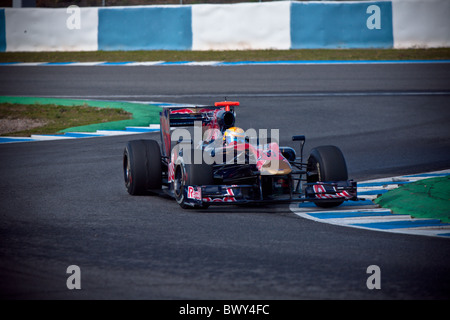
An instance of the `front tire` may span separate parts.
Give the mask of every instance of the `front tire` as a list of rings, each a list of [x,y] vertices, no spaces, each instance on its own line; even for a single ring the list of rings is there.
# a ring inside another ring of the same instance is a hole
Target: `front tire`
[[[134,140],[128,142],[124,150],[123,159],[123,169],[125,185],[129,194],[134,195],[142,195],[147,194],[149,190],[161,189],[162,183],[161,153],[159,145],[156,140]]]
[[[310,183],[320,182],[341,181],[348,180],[348,173],[345,159],[340,149],[335,146],[320,146],[312,150],[308,162],[308,171],[307,182]],[[327,208],[338,206],[345,202],[342,200],[335,201],[319,202],[321,201],[314,202],[318,207]]]
[[[182,163],[177,166],[175,170],[174,191],[175,197],[178,204],[184,209],[193,207],[186,204],[186,200],[184,196],[184,190],[186,186],[193,186],[210,185],[214,184],[212,166],[208,164],[204,163],[198,164],[191,163],[187,164]],[[204,204],[201,206],[197,206],[194,208],[201,208],[205,209],[209,207],[209,204]],[[200,152],[200,150],[192,151],[191,158],[193,162],[194,156],[194,152]]]

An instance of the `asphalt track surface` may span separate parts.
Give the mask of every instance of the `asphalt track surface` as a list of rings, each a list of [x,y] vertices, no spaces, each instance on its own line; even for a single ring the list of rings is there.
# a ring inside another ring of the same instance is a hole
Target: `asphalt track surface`
[[[171,199],[149,196],[133,197],[126,194],[122,173],[122,153],[126,141],[136,138],[159,138],[158,134],[0,145],[0,297],[4,299],[371,299],[448,299],[450,295],[450,241],[446,239],[386,233],[329,225],[303,219],[292,214],[287,205],[256,207],[211,207],[207,211],[183,210]],[[172,66],[158,67],[0,67],[0,95],[13,95],[209,104],[225,98],[239,101],[237,124],[245,128],[280,129],[281,144],[297,147],[289,138],[296,134],[306,134],[305,155],[314,146],[333,143],[342,149],[346,157],[351,178],[359,180],[445,169],[450,165],[450,64],[382,64],[374,65],[259,66],[215,67]],[[81,270],[81,290],[67,290],[68,265],[78,265]],[[381,289],[369,290],[366,285],[369,265],[379,265],[381,272]]]

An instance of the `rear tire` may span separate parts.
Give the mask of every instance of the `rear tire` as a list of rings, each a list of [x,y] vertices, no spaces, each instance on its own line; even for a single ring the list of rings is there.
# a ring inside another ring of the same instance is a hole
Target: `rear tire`
[[[161,189],[162,183],[161,152],[158,142],[154,140],[134,140],[128,142],[125,148],[123,158],[123,169],[125,185],[129,194],[134,195],[141,195],[148,194],[149,190]]]
[[[307,182],[310,183],[320,182],[343,181],[348,180],[348,173],[345,159],[340,149],[335,146],[320,146],[312,150],[308,162],[308,171]],[[345,202],[342,200],[337,201],[325,202],[314,202],[318,207],[327,208],[338,206]]]

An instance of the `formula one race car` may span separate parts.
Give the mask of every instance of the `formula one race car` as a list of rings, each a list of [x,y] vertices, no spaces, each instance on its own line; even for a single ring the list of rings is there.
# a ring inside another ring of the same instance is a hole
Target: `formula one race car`
[[[123,156],[123,168],[125,184],[129,194],[165,193],[173,197],[182,208],[206,208],[211,205],[232,204],[294,202],[313,202],[320,207],[335,207],[347,200],[358,200],[356,182],[348,179],[346,162],[340,149],[334,146],[321,146],[313,149],[306,162],[303,161],[303,148],[306,138],[301,135],[291,137],[294,141],[298,141],[300,145],[299,158],[292,147],[280,147],[277,142],[267,136],[267,130],[259,130],[259,136],[253,128],[246,131],[235,126],[235,106],[239,106],[239,102],[223,101],[211,106],[181,107],[167,107],[160,113],[161,137],[161,147],[156,140],[134,140],[127,143]]]

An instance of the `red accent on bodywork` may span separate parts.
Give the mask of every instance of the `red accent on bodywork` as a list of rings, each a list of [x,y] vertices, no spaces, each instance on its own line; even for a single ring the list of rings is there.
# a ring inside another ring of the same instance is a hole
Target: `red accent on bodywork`
[[[238,106],[241,104],[237,101],[223,101],[219,102],[215,102],[215,106],[217,107],[221,106],[225,107],[225,111],[230,111],[230,106]]]
[[[173,114],[190,114],[195,112],[193,110],[188,108],[183,108],[185,109],[179,109],[171,110],[170,113]]]
[[[170,111],[166,109],[161,113],[160,122],[160,131],[162,143],[162,148],[163,156],[169,156],[170,154],[171,147],[170,126]]]
[[[313,189],[317,198],[320,199],[327,199],[344,198],[348,199],[352,197],[347,191],[338,192],[337,193],[336,188],[333,187],[333,192],[335,193],[327,193],[327,190],[324,185],[320,184],[320,181],[319,183],[313,186]]]

